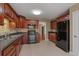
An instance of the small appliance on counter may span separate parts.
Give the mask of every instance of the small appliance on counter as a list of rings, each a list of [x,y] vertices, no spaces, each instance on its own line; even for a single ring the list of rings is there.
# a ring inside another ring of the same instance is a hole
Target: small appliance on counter
[[[69,52],[69,43],[70,45],[69,40],[69,33],[70,35],[69,30],[69,20],[65,21],[59,22],[57,24],[57,37],[56,46],[57,46],[67,52]]]
[[[35,25],[33,25],[29,24],[28,27],[28,42],[29,44],[36,43],[36,34]]]

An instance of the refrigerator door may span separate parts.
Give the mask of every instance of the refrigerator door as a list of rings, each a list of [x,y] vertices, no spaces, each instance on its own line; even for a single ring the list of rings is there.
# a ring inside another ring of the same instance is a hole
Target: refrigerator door
[[[36,43],[36,31],[28,31],[28,43],[32,44],[30,43]]]
[[[57,25],[57,40],[56,45],[62,49],[67,52],[69,52],[69,21],[62,21],[64,22],[59,22]]]

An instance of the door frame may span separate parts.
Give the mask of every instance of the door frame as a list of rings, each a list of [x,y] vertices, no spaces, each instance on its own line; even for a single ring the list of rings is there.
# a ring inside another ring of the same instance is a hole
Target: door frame
[[[49,40],[47,38],[47,33],[46,22],[44,22],[40,21],[39,24],[43,24],[41,25],[45,27],[44,28],[45,40]]]
[[[79,42],[78,44],[79,38],[79,30],[78,32],[79,28],[79,10],[74,10],[76,11],[71,12],[71,16],[70,25],[70,53],[73,55],[79,55],[79,51],[78,53],[79,47]],[[77,19],[77,17],[78,17],[78,18]]]

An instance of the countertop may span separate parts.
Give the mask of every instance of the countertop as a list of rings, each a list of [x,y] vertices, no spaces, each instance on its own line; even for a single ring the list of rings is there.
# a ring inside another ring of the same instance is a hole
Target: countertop
[[[18,38],[22,36],[24,33],[22,33],[18,32],[20,33],[16,33],[8,34],[10,35],[5,38],[5,36],[4,35],[0,36],[0,51],[1,51],[9,45]]]
[[[52,34],[55,33],[56,34],[58,32],[49,31],[48,34]]]
[[[47,32],[50,34],[52,34],[55,33],[56,35],[57,31],[58,30],[54,29]]]

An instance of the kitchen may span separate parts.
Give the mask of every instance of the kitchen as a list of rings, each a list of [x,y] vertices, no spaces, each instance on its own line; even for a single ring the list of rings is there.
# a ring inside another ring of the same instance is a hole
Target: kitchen
[[[70,26],[69,28],[70,24],[70,10],[69,8],[73,5],[75,4],[70,4],[68,8],[65,10],[64,10],[62,14],[60,14],[53,20],[42,21],[42,23],[39,19],[39,16],[37,16],[37,20],[33,20],[29,18],[28,19],[26,15],[26,17],[23,15],[18,14],[15,10],[16,10],[16,6],[13,5],[15,4],[1,3],[0,4],[0,55],[3,56],[19,56],[20,53],[22,49],[23,45],[37,44],[41,43],[41,42],[46,40],[52,42],[53,45],[53,42],[56,46],[62,50],[64,50],[64,52],[69,53],[71,51],[70,44]],[[37,10],[38,14],[40,13]],[[18,5],[17,5],[18,7],[20,6]],[[17,10],[18,12],[20,11],[18,10]]]

